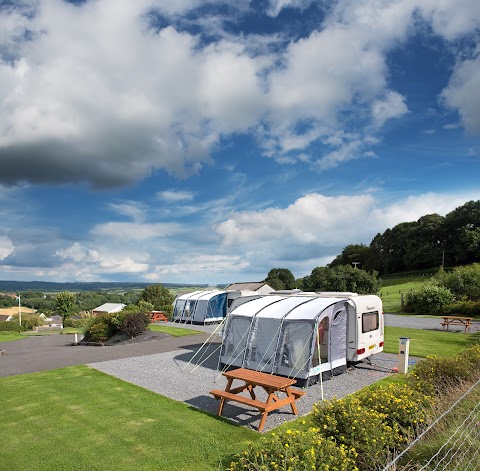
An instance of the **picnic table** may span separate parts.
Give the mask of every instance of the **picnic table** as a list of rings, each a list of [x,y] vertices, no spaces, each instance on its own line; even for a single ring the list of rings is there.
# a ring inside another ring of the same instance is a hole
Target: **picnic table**
[[[441,324],[443,329],[444,330],[448,330],[449,325],[457,325],[464,326],[465,330],[464,329],[465,332],[470,331],[470,329],[472,322],[473,318],[469,317],[455,316],[443,316],[443,320]]]
[[[232,401],[245,404],[258,409],[261,414],[261,419],[257,430],[261,432],[264,426],[269,412],[290,404],[293,414],[298,415],[298,410],[295,403],[298,399],[306,394],[304,391],[290,388],[296,383],[296,380],[262,372],[241,368],[229,371],[222,373],[227,378],[227,382],[225,390],[213,390],[209,392],[217,399],[220,399],[218,413],[219,417],[222,413],[225,401]],[[257,387],[261,387],[266,392],[268,396],[265,402],[258,400],[254,390]],[[241,381],[241,386],[232,387],[234,380]],[[239,394],[244,391],[248,391],[250,395],[248,398]],[[279,398],[277,395],[279,392],[284,393],[286,397]]]

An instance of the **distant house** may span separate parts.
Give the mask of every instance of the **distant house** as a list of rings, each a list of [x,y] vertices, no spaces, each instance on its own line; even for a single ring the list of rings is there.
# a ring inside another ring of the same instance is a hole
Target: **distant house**
[[[14,319],[13,316],[9,315],[2,315],[4,314],[0,315],[0,322],[4,322],[11,321]]]
[[[240,291],[242,292],[247,291],[251,291],[261,295],[268,294],[275,290],[264,281],[260,282],[246,282],[234,283],[227,286],[222,291]]]
[[[121,303],[106,303],[92,310],[92,316],[95,317],[95,316],[109,314],[119,312],[123,310],[126,306],[125,304]]]

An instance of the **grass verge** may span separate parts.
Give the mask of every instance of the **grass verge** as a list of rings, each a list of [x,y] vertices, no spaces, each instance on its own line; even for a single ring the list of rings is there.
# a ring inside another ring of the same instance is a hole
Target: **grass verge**
[[[25,336],[20,333],[16,332],[8,331],[0,331],[0,343],[3,342],[8,342],[18,340],[25,338]]]
[[[218,469],[219,463],[245,447],[247,442],[258,439],[259,433],[240,427],[234,427],[226,421],[178,402],[84,366],[76,366],[43,372],[0,378],[0,392],[2,399],[2,426],[0,430],[0,441],[2,445],[2,469],[14,470],[186,470],[190,471]]]
[[[405,337],[410,338],[409,349],[410,356],[424,357],[435,354],[441,356],[451,356],[455,355],[471,344],[474,334],[466,334],[462,332],[448,332],[385,326],[385,337],[384,352],[389,353],[398,353],[399,349],[399,337]]]
[[[150,324],[149,327],[151,331],[165,333],[171,335],[175,337],[179,337],[193,335],[202,334],[203,332],[194,330],[168,326],[159,324]]]

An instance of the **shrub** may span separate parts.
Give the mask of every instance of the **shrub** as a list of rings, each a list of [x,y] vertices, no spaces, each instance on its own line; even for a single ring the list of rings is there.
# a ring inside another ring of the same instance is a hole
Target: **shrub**
[[[462,382],[477,379],[480,375],[480,345],[475,345],[466,349],[456,356],[447,358],[435,356],[430,356],[416,363],[412,370],[407,376],[407,380],[410,385],[418,391],[428,395],[441,395],[446,389],[456,386]]]
[[[128,335],[132,338],[144,332],[149,324],[150,322],[150,318],[149,314],[142,312],[135,312],[133,313],[128,313],[123,320],[123,322],[120,331]]]
[[[459,298],[464,296],[470,300],[480,300],[480,263],[476,263],[468,266],[462,266],[454,268],[451,272],[444,274],[441,278],[443,285],[451,290]]]
[[[14,331],[18,332],[26,330],[27,329],[23,326],[24,325],[20,326],[18,320],[13,320],[15,321],[4,321],[0,322],[0,331]]]
[[[132,338],[137,335],[145,331],[150,321],[148,314],[140,312],[122,312],[108,314],[91,318],[88,322],[84,338],[86,341],[103,342],[109,339],[114,335],[118,333],[124,333]]]
[[[467,317],[476,317],[480,311],[480,301],[462,300],[464,301],[458,301],[453,303],[446,306],[444,310],[444,314],[449,314],[462,316]]]
[[[378,466],[385,461],[385,456],[395,449],[396,445],[402,442],[402,438],[398,424],[389,425],[387,421],[387,415],[364,406],[361,400],[353,395],[340,400],[334,399],[328,402],[315,404],[313,408],[313,419],[323,437],[333,439],[338,444],[355,449],[358,453],[357,461],[360,469],[364,469]]]
[[[443,313],[446,307],[454,302],[454,297],[449,289],[432,283],[427,283],[421,287],[418,291],[407,293],[406,300],[405,311],[410,312],[424,314],[438,315]]]
[[[278,470],[282,471],[327,470],[353,471],[358,469],[356,465],[357,454],[354,449],[349,449],[344,445],[336,445],[333,439],[322,437],[314,427],[306,431],[293,430],[277,433],[273,433],[269,436],[262,437],[259,442],[249,446],[247,450],[237,456],[228,469],[232,471],[252,470],[265,471]]]
[[[391,384],[385,387],[383,385],[373,389],[366,389],[359,392],[357,396],[364,406],[381,413],[386,414],[386,422],[393,428],[397,423],[400,428],[404,441],[408,441],[421,428],[427,423],[433,400],[432,398],[406,385],[400,384]]]
[[[88,341],[97,342],[102,342],[107,341],[110,337],[114,335],[115,331],[110,324],[108,319],[105,318],[108,316],[99,316],[92,319],[87,328],[84,335],[84,340]]]

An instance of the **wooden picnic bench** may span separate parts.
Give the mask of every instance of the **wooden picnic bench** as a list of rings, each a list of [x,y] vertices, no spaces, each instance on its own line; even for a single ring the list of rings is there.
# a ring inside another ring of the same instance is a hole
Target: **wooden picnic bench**
[[[218,400],[220,400],[218,415],[222,415],[224,404],[227,401],[232,401],[244,404],[258,409],[261,414],[261,418],[258,430],[261,432],[264,426],[269,412],[290,404],[293,414],[298,415],[298,410],[295,403],[298,399],[306,394],[304,391],[290,388],[296,383],[295,379],[288,378],[251,370],[241,368],[230,371],[222,373],[227,379],[227,384],[225,390],[213,390],[209,392]],[[258,386],[264,389],[268,396],[265,402],[258,400],[254,390]],[[244,383],[239,386],[231,388],[234,380],[238,380]],[[249,392],[250,398],[239,394],[245,390]],[[287,397],[279,398],[276,394],[280,392],[285,393]]]
[[[158,311],[153,311],[151,314],[151,322],[168,322],[168,319],[164,312]]]
[[[449,326],[452,325],[459,325],[464,327],[464,332],[470,331],[470,329],[472,322],[473,318],[468,317],[456,316],[443,316],[443,320],[441,324],[443,330],[448,330]]]

